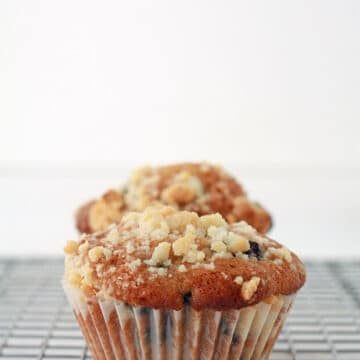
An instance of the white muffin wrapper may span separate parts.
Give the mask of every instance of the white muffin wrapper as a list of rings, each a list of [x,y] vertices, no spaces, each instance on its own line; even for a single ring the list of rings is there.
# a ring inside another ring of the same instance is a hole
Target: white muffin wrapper
[[[94,360],[116,360],[155,359],[163,360],[168,359],[175,360],[186,359],[221,359],[264,360],[268,358],[282,327],[296,294],[285,296],[281,295],[273,298],[271,302],[262,302],[237,310],[216,311],[211,309],[199,311],[194,310],[190,305],[185,305],[181,311],[132,306],[115,300],[102,301],[95,298],[86,298],[78,288],[64,284],[64,289],[88,345],[93,355]]]

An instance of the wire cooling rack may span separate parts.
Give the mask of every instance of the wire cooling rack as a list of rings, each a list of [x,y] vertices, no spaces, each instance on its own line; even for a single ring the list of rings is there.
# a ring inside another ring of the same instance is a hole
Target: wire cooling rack
[[[56,359],[60,360],[79,359],[90,359],[91,355],[88,351],[76,322],[63,294],[60,282],[63,267],[61,259],[47,260],[28,259],[24,260],[0,260],[0,360]],[[360,261],[331,263],[321,262],[307,262],[308,282],[297,297],[295,305],[277,342],[270,359],[277,360],[360,360]]]

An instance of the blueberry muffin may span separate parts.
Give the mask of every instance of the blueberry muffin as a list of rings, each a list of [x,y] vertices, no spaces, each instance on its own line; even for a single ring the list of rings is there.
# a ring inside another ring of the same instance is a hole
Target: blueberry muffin
[[[195,212],[181,211],[169,206],[155,205],[147,208],[142,212],[127,212],[117,224],[112,224],[105,230],[82,236],[79,241],[69,241],[65,248],[66,258],[65,263],[64,288],[94,359],[237,359],[248,360],[267,359],[283,324],[297,291],[303,286],[305,279],[304,266],[295,254],[277,242],[259,233],[245,221],[229,224],[219,213],[200,216]]]
[[[119,221],[124,213],[128,211],[142,211],[149,205],[160,202],[180,210],[194,211],[201,215],[219,212],[228,222],[232,223],[244,220],[263,234],[268,231],[271,225],[271,218],[268,212],[257,203],[250,200],[238,182],[221,168],[204,163],[186,163],[181,164],[158,167],[145,167],[134,171],[129,180],[121,189],[108,191],[98,199],[88,202],[77,211],[76,218],[76,225],[79,232],[88,233],[101,230],[112,223]]]

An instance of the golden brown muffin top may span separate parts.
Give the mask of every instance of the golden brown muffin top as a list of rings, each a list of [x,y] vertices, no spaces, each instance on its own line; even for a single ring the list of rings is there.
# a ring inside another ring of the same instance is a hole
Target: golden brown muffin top
[[[196,309],[210,308],[219,309],[240,308],[281,294],[286,295],[296,292],[305,282],[305,270],[299,259],[284,246],[260,234],[252,227],[243,221],[229,225],[219,213],[201,216],[194,212],[180,211],[168,206],[157,205],[149,207],[143,212],[129,212],[123,216],[119,224],[110,226],[104,231],[82,236],[79,241],[69,241],[66,246],[65,277],[68,284],[78,287],[87,297],[97,297],[103,300],[114,299],[134,305],[149,306],[155,308],[181,309],[188,302]]]
[[[201,215],[218,212],[230,223],[245,220],[263,234],[271,227],[271,218],[267,211],[254,202],[249,200],[239,183],[232,177],[225,172],[222,168],[204,163],[184,163],[180,164],[158,167],[145,167],[135,170],[124,187],[119,190],[110,190],[101,197],[86,204],[78,210],[76,217],[77,227],[80,232],[90,233],[104,229],[112,223],[120,221],[121,217],[128,211],[142,211],[148,206],[158,202],[183,210],[194,211]]]

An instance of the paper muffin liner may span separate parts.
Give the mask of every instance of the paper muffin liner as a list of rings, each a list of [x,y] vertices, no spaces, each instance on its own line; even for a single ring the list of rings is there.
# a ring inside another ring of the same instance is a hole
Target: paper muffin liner
[[[187,305],[180,311],[161,309],[153,309],[149,307],[135,307],[115,300],[101,301],[95,298],[86,298],[78,288],[64,284],[64,288],[82,332],[95,360],[172,359],[176,360],[185,359],[224,359],[263,360],[268,358],[285,320],[294,299],[295,295],[277,296],[268,301],[263,301],[255,305],[236,310],[217,311],[209,309],[197,311]]]

